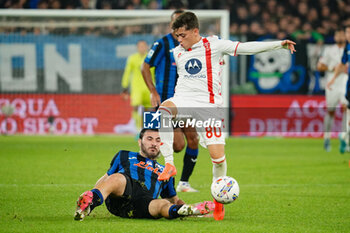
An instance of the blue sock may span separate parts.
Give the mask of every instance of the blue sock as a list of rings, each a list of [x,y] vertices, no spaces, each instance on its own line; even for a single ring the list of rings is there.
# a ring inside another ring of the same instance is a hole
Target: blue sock
[[[169,219],[172,219],[180,217],[181,216],[177,213],[178,211],[183,205],[172,205],[169,209]]]
[[[185,157],[184,155],[183,163],[184,163],[181,177],[180,181],[188,181],[194,169],[194,167],[196,163],[198,155],[198,149],[192,149],[188,147],[186,149]]]
[[[104,199],[101,193],[98,189],[92,189],[91,191],[93,194],[93,199],[92,204],[90,208],[91,208],[91,210],[98,206],[103,204]]]
[[[188,154],[192,156],[197,157],[198,155],[198,150],[199,152],[198,148],[196,149],[192,149],[188,147],[186,149],[186,154]]]

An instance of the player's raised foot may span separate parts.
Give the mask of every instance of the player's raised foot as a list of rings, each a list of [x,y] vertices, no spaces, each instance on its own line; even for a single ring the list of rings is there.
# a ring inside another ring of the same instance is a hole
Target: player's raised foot
[[[160,181],[169,180],[170,178],[171,177],[176,175],[177,173],[175,166],[169,163],[167,163],[166,162],[165,167],[162,173],[158,176],[158,180]]]
[[[74,217],[75,220],[79,220],[82,221],[85,217],[86,216],[90,214],[91,210],[90,206],[91,206],[93,198],[93,194],[91,191],[87,191],[80,195],[77,201],[77,205]]]
[[[190,186],[189,182],[180,181],[177,186],[176,191],[179,192],[199,192],[199,191],[191,187],[191,184]]]
[[[332,151],[331,150],[330,139],[325,139],[324,142],[324,149],[328,152]]]
[[[218,220],[223,220],[224,218],[225,212],[224,208],[224,204],[218,202],[214,199],[215,208],[214,209],[213,216],[215,220],[220,221]]]
[[[340,153],[344,154],[343,153],[345,152],[347,145],[345,139],[340,136],[339,135],[340,144],[339,149]]]

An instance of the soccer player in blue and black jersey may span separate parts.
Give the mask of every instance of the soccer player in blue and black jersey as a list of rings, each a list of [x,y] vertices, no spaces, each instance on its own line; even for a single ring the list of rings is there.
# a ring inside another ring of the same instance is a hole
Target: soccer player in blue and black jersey
[[[172,51],[179,43],[174,33],[173,32],[156,41],[146,57],[141,69],[143,77],[151,93],[151,103],[153,107],[157,107],[164,101],[171,97],[173,97],[178,76],[175,62]],[[187,146],[183,162],[184,162],[181,178],[176,190],[178,192],[195,192],[199,191],[190,186],[189,179],[194,169],[198,155],[198,143],[199,143],[196,131],[194,128],[176,128],[174,131],[174,141],[173,148],[176,153],[182,151],[185,146],[184,134],[187,142]],[[170,28],[175,19],[185,11],[182,10],[177,10],[172,13],[171,17]],[[150,69],[155,66],[155,73],[156,87],[153,83]]]
[[[331,89],[334,82],[341,72],[348,73],[348,79],[346,87],[346,94],[345,96],[348,102],[347,111],[347,116],[348,120],[347,122],[348,126],[347,127],[347,131],[344,138],[340,137],[339,136],[340,142],[340,152],[343,153],[345,152],[347,145],[349,145],[350,123],[349,119],[350,113],[350,64],[349,66],[350,60],[350,25],[345,26],[345,35],[347,42],[345,47],[344,50],[342,58],[341,63],[335,67],[335,69],[334,74],[332,78],[327,84],[327,88]]]
[[[156,160],[160,152],[160,137],[157,129],[143,129],[140,133],[139,142],[140,152],[119,151],[114,157],[106,174],[99,179],[93,189],[85,192],[78,198],[74,220],[82,220],[96,207],[105,202],[108,210],[114,215],[127,218],[149,218],[153,219],[163,217],[171,219],[182,216],[197,215],[201,215],[209,213],[213,208],[213,202],[205,202],[194,205],[188,205],[178,198],[175,191],[173,178],[170,178],[169,182],[159,181],[158,177],[164,169],[163,165],[159,164]],[[163,198],[158,200],[159,195]]]

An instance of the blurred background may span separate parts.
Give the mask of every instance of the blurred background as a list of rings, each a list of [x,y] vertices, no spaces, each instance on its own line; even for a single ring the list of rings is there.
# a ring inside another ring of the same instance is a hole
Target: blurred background
[[[130,128],[131,110],[130,101],[122,97],[121,81],[128,56],[136,51],[136,45],[139,40],[145,40],[150,46],[169,31],[170,14],[174,9],[203,10],[225,10],[229,12],[229,23],[228,28],[223,29],[219,17],[200,17],[201,35],[221,34],[225,29],[229,34],[229,39],[241,41],[290,39],[296,42],[297,53],[291,55],[286,51],[277,51],[251,56],[230,57],[226,65],[229,66],[229,110],[230,114],[229,131],[230,135],[264,136],[321,137],[323,132],[323,118],[326,112],[324,93],[326,81],[324,75],[316,70],[316,64],[324,48],[334,43],[333,34],[337,28],[350,24],[350,0],[289,0],[285,1],[267,0],[200,0],[33,0],[0,0],[0,38],[0,134],[115,134],[135,132]],[[339,109],[336,114],[333,132],[340,131],[341,113]],[[168,17],[163,14],[140,16],[137,12],[162,12],[169,9]]]

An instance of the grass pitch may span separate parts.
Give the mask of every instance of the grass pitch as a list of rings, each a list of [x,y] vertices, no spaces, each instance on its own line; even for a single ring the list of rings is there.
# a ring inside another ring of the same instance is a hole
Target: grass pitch
[[[190,218],[171,220],[136,220],[119,218],[110,214],[104,205],[97,208],[83,222],[73,221],[76,200],[81,193],[92,188],[95,183],[107,170],[110,162],[115,153],[122,149],[138,151],[137,142],[131,137],[103,136],[84,137],[66,136],[0,136],[0,232],[178,232],[350,232],[350,169],[349,164],[350,154],[339,154],[337,149],[339,144],[337,140],[332,141],[333,151],[328,153],[322,150],[322,139],[231,138],[227,140],[226,153],[229,175],[237,179],[241,190],[238,200],[226,206],[225,220],[217,222],[211,218]],[[189,203],[212,199],[209,192],[212,176],[212,165],[207,150],[200,148],[200,153],[194,173],[190,180],[191,185],[201,191],[197,193],[179,193],[180,198]],[[181,174],[183,153],[175,155],[178,170]]]

